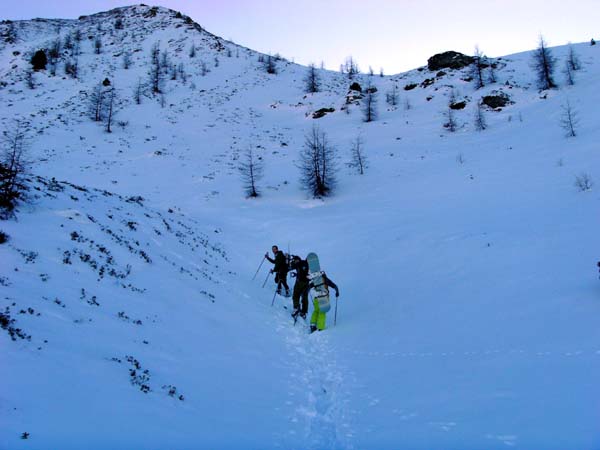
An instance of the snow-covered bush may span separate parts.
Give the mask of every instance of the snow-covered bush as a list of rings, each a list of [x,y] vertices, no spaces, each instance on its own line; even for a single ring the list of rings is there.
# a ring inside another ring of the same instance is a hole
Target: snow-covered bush
[[[593,182],[589,174],[584,172],[576,176],[574,186],[581,192],[590,191],[593,185]]]

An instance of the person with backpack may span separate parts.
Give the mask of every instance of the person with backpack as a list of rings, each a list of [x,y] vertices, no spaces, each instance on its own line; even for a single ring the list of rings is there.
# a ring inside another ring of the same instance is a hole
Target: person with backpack
[[[336,297],[339,297],[339,290],[337,285],[323,272],[311,280],[305,290],[307,294],[311,289],[315,289],[315,296],[313,299],[313,307],[314,307],[310,322],[310,332],[321,331],[326,328],[326,312],[330,310],[329,295],[329,288],[336,290]]]
[[[292,295],[294,312],[293,311],[292,316],[295,320],[299,316],[305,319],[308,312],[308,292],[307,288],[310,280],[308,279],[309,269],[308,262],[295,255],[292,259],[290,269],[297,271],[291,276],[295,276],[295,282]]]
[[[270,273],[275,273],[275,283],[277,283],[277,293],[281,295],[282,293],[282,285],[285,289],[285,296],[289,297],[290,294],[289,289],[287,282],[288,264],[286,256],[283,252],[279,250],[277,245],[272,245],[272,251],[275,258],[270,258],[268,252],[265,254],[265,258],[275,266],[271,269]]]

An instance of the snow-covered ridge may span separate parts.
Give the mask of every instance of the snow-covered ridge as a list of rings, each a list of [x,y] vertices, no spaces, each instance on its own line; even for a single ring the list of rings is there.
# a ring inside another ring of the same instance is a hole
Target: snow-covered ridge
[[[186,31],[195,30],[214,38],[216,48],[220,48],[221,39],[207,32],[189,17],[175,10],[158,6],[140,5],[120,7],[106,11],[80,17],[76,19],[49,19],[39,18],[28,20],[8,21],[3,24],[3,35],[6,34],[7,27],[11,24],[16,27],[18,37],[16,42],[23,41],[34,36],[42,30],[60,32],[64,28],[71,30],[77,28],[88,37],[98,31],[98,24],[102,24],[108,28],[115,25],[115,21],[120,20],[118,28],[136,30],[143,27],[150,33],[170,27],[182,28]],[[5,42],[1,42],[3,47]]]
[[[202,225],[171,210],[165,214],[145,207],[141,197],[124,197],[105,191],[94,190],[64,182],[36,177],[31,183],[33,195],[29,199],[31,205],[20,212],[17,220],[3,222],[3,230],[8,236],[3,261],[6,267],[13,267],[12,272],[5,272],[1,280],[7,296],[4,300],[17,301],[6,307],[5,314],[15,319],[25,308],[44,312],[30,324],[35,328],[58,330],[64,321],[78,323],[95,320],[96,312],[101,311],[100,316],[129,321],[128,310],[140,308],[146,296],[159,299],[171,289],[165,280],[175,276],[178,286],[188,286],[202,293],[200,298],[214,304],[215,295],[210,291],[219,284],[227,272],[224,266],[228,260],[224,249],[201,231]],[[18,319],[17,324],[29,335],[34,334],[33,344],[44,348],[43,341],[50,337],[27,332],[29,327]],[[156,323],[157,316],[132,317],[133,322],[140,325],[144,322]],[[51,322],[40,326],[38,321]]]
[[[230,301],[222,305],[223,294],[232,295],[224,285],[232,275],[227,268],[229,260],[225,250],[218,242],[220,232],[170,209],[162,212],[145,206],[143,197],[123,197],[112,193],[36,176],[29,180],[30,190],[27,206],[21,207],[15,220],[3,221],[1,228],[7,239],[2,245],[2,309],[0,315],[3,337],[3,357],[29,365],[44,364],[43,377],[49,381],[56,377],[65,388],[48,392],[40,385],[37,372],[19,374],[19,378],[32,384],[28,395],[19,388],[15,393],[20,399],[12,414],[3,409],[4,422],[10,428],[22,410],[29,416],[44,398],[67,404],[71,401],[66,383],[81,383],[84,376],[95,390],[114,386],[103,394],[106,399],[119,395],[120,387],[129,385],[142,394],[185,403],[188,395],[169,373],[171,354],[181,354],[190,333],[179,334],[176,330],[187,326],[185,319],[218,317]],[[15,371],[5,380],[10,384],[17,382]],[[206,345],[196,341],[191,349],[196,351]],[[50,441],[43,440],[33,445],[43,447]],[[96,372],[85,375],[87,368],[93,366]],[[205,324],[201,336],[211,331]],[[40,360],[55,365],[52,369]]]

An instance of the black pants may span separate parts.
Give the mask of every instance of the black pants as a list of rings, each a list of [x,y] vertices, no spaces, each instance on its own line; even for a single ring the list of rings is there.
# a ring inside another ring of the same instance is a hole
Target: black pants
[[[299,281],[297,280],[294,286],[293,295],[293,306],[295,310],[300,309],[301,314],[307,314],[308,310],[308,291],[306,288],[309,282],[307,281]],[[300,297],[302,297],[301,302],[301,308],[300,305]]]
[[[287,272],[277,272],[275,275],[275,281],[277,284],[277,289],[280,290],[282,285],[288,292],[289,288],[289,287],[287,283]]]

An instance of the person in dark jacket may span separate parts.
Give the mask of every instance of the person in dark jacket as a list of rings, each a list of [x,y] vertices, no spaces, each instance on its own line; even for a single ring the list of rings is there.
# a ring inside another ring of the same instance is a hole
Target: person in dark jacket
[[[277,293],[282,294],[281,286],[285,287],[285,295],[288,296],[290,295],[289,291],[289,287],[287,283],[288,263],[287,265],[286,257],[284,253],[277,248],[279,247],[273,244],[272,251],[275,258],[270,258],[268,252],[265,254],[265,258],[275,266],[270,272],[275,274],[275,283],[277,283]]]
[[[307,288],[309,283],[308,275],[309,271],[308,262],[297,256],[292,257],[291,270],[295,270],[295,277],[296,279],[293,290],[293,305],[294,311],[291,315],[295,318],[299,315],[305,320],[308,310],[308,292]]]
[[[321,331],[326,328],[326,312],[330,310],[329,292],[329,288],[336,290],[336,297],[339,297],[339,290],[337,285],[331,280],[327,276],[323,271],[321,274],[311,280],[305,290],[307,294],[309,290],[315,288],[315,296],[313,299],[313,305],[314,309],[310,321],[310,331],[311,333],[317,330]]]

